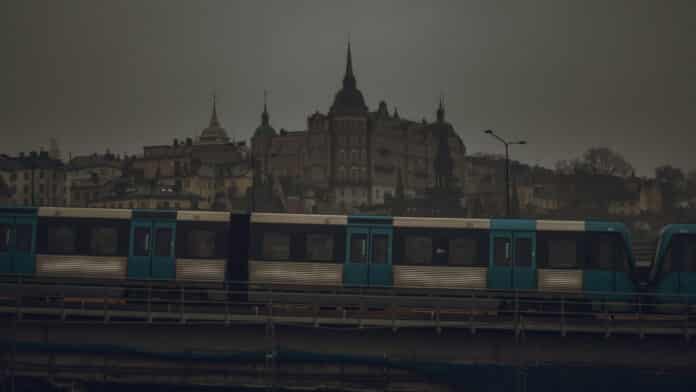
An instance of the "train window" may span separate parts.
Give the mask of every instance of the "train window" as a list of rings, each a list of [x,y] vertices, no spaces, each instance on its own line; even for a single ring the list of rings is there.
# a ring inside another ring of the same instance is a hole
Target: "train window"
[[[383,264],[388,262],[388,256],[389,238],[387,235],[379,234],[372,234],[372,258],[371,263],[376,264]]]
[[[472,266],[478,263],[478,242],[476,238],[470,237],[461,237],[459,238],[451,239],[449,242],[449,257],[448,264],[453,265]]]
[[[48,231],[48,252],[55,254],[68,254],[75,253],[76,247],[76,234],[74,228],[69,226],[49,226]]]
[[[330,234],[316,233],[314,234],[307,234],[306,239],[307,259],[313,261],[328,261],[333,259],[334,238]]]
[[[113,256],[117,254],[118,248],[118,230],[114,227],[95,227],[91,229],[90,244],[90,254],[98,256]]]
[[[573,239],[550,239],[547,241],[548,253],[547,258],[548,256],[547,264],[549,268],[578,268],[577,249],[577,241]]]
[[[172,234],[172,230],[168,228],[158,228],[156,231],[156,237],[155,256],[166,257],[171,256]]]
[[[593,250],[590,262],[592,268],[603,270],[613,270],[614,264],[614,250],[612,237],[608,235],[597,235],[593,237]]]
[[[0,224],[0,252],[8,252],[11,238],[10,239],[11,233],[11,228],[9,225],[5,224]]]
[[[672,245],[670,245],[667,249],[664,256],[663,260],[663,264],[661,267],[662,273],[667,273],[674,272],[672,259],[673,255],[672,249]]]
[[[696,242],[694,237],[690,235],[686,241],[685,257],[684,264],[684,272],[696,272]]]
[[[17,252],[30,253],[32,250],[33,230],[33,226],[28,224],[17,224],[15,227],[15,249]]]
[[[626,272],[630,271],[628,255],[625,248],[624,248],[622,243],[617,237],[613,242],[615,262],[615,270],[621,272]]]
[[[350,241],[350,262],[355,263],[367,263],[367,234],[352,234]]]
[[[506,238],[494,238],[494,261],[495,265],[500,266],[509,266],[510,264],[511,258],[510,239]]]
[[[408,236],[404,238],[405,248],[405,264],[432,264],[433,247],[432,238],[424,236]]]
[[[671,272],[696,272],[696,242],[694,242],[694,236],[682,235],[675,235],[672,240],[668,248],[664,258],[664,264],[661,270],[666,273]]]
[[[215,257],[216,243],[216,233],[212,231],[200,229],[193,229],[188,233],[187,242],[186,256],[194,258],[211,258]]]
[[[533,253],[532,240],[528,238],[517,238],[515,245],[515,266],[531,266],[533,259]]]
[[[148,256],[150,247],[150,228],[136,227],[134,231],[133,254],[135,256]]]
[[[263,258],[271,260],[288,260],[290,256],[290,235],[285,233],[264,233],[263,240]]]

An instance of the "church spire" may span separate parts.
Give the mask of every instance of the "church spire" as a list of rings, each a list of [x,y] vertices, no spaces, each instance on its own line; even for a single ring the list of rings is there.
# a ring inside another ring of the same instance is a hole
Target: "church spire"
[[[444,122],[445,113],[444,104],[444,96],[441,94],[437,111],[437,121],[440,122]]]
[[[268,126],[269,124],[269,116],[267,108],[267,97],[268,91],[264,89],[264,107],[263,112],[261,117],[262,119],[262,125],[264,126]]]
[[[213,94],[212,101],[212,112],[209,127],[220,127],[220,124],[217,116],[216,105],[216,94]]]
[[[356,80],[353,71],[352,60],[350,40],[347,47],[347,55],[346,68],[345,75],[343,81],[344,88],[348,87],[349,88],[355,88],[356,84]]]

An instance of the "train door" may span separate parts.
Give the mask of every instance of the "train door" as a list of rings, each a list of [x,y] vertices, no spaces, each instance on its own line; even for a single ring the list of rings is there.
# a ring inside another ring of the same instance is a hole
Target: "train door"
[[[343,278],[344,284],[351,285],[365,286],[369,285],[369,243],[370,231],[368,227],[348,227],[347,234],[346,258],[344,263]]]
[[[4,216],[0,216],[0,273],[12,273],[13,267],[12,256],[14,245],[14,217]]]
[[[176,222],[172,220],[166,220],[137,218],[133,220],[131,224],[129,257],[128,262],[128,277],[135,279],[147,279],[170,280],[175,278],[175,255],[174,251]]]
[[[390,228],[378,228],[370,228],[370,259],[368,275],[368,281],[371,286],[392,286],[392,244],[393,230]]]
[[[696,236],[692,235],[679,235],[682,239],[682,245],[681,266],[679,274],[679,293],[687,295],[696,295]]]
[[[12,255],[13,273],[28,275],[35,273],[35,243],[37,218],[34,216],[18,216],[15,218],[14,231],[14,247]]]
[[[354,286],[391,286],[393,277],[392,272],[392,254],[393,230],[390,223],[379,222],[376,218],[359,218],[349,219],[349,225],[347,229],[346,256],[343,272],[343,281],[345,285]]]
[[[492,289],[511,289],[530,290],[536,288],[535,232],[519,232],[495,230],[491,232],[489,269],[488,274],[488,287]]]
[[[37,220],[36,216],[22,215],[13,216],[9,215],[4,215],[0,217],[0,273],[27,274],[25,275],[33,274],[35,270],[35,246],[36,226]]]

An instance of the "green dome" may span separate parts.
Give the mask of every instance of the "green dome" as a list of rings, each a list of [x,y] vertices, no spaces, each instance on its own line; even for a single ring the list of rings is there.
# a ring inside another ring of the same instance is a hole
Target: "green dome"
[[[269,115],[267,109],[266,103],[264,103],[264,110],[261,116],[261,123],[256,129],[254,133],[254,137],[276,136],[276,132],[274,128],[270,124],[269,119]]]
[[[260,124],[256,129],[254,133],[254,137],[275,136],[277,135],[276,131],[273,127],[268,124]]]

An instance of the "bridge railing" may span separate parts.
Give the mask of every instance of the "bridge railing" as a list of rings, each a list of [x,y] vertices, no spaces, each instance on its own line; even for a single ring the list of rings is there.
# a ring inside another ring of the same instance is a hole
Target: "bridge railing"
[[[43,279],[4,277],[0,279],[0,313],[21,320],[44,320],[65,322],[132,323],[254,323],[277,322],[301,324],[399,328],[414,327],[456,328],[513,330],[517,333],[530,330],[566,333],[574,331],[603,333],[608,336],[614,333],[657,334],[683,334],[687,339],[692,335],[696,301],[687,295],[666,296],[647,293],[594,292],[590,293],[487,290],[450,290],[419,288],[318,287],[240,282],[217,284],[198,282],[175,283],[150,281],[134,282]]]

